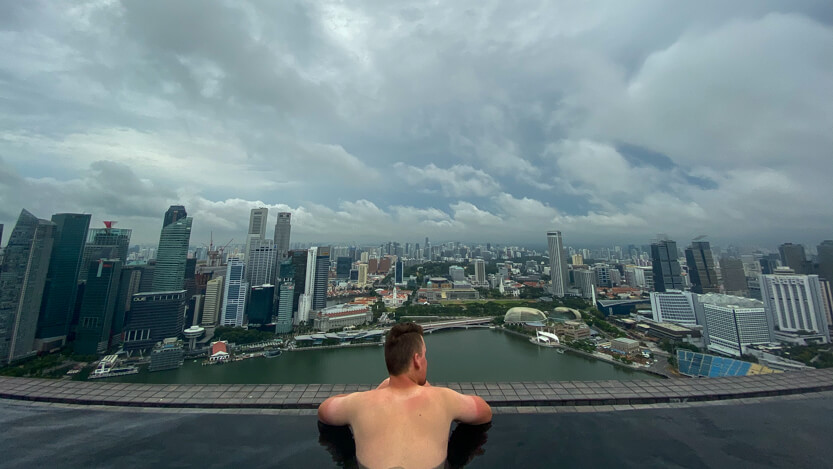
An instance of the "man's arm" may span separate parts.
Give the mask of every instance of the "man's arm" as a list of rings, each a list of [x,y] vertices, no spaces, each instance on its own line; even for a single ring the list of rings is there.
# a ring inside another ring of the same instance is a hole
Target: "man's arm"
[[[463,423],[473,425],[481,425],[492,421],[492,412],[490,406],[481,397],[462,394],[448,388],[448,398],[450,402],[452,413],[452,418]]]
[[[352,408],[351,403],[353,394],[340,394],[342,395],[332,396],[324,401],[318,408],[318,420],[325,424],[336,426],[343,426],[349,424],[352,413]]]

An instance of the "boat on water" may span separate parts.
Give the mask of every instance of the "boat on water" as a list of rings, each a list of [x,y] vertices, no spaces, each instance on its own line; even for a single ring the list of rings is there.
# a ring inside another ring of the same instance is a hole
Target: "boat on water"
[[[564,354],[565,353],[564,349],[560,348],[559,348],[555,350],[557,351],[556,352],[560,354]]]
[[[267,358],[274,358],[280,356],[282,353],[282,351],[278,349],[279,350],[271,350],[264,352],[263,356]]]

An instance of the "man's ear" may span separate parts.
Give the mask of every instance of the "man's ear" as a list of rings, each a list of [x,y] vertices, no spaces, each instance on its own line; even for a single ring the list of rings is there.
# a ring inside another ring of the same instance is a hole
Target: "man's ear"
[[[414,370],[415,369],[419,369],[420,367],[420,363],[419,359],[420,355],[418,353],[414,353],[412,357],[412,362]]]

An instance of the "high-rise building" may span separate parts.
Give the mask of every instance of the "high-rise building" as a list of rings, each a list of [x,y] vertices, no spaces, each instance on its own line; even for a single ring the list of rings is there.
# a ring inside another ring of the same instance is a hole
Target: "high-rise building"
[[[572,257],[572,265],[583,265],[584,261],[583,256],[580,254],[573,254]]]
[[[203,308],[203,312],[201,320],[201,325],[206,329],[215,327],[218,323],[220,315],[224,291],[224,276],[218,276],[207,282],[206,287],[206,291]]]
[[[88,273],[73,345],[73,349],[75,353],[88,355],[105,353],[109,347],[113,319],[118,297],[121,263],[119,259],[100,259],[91,263],[87,267]]]
[[[804,344],[811,342],[830,343],[827,316],[824,306],[820,283],[818,275],[806,275],[794,274],[790,270],[778,268],[775,274],[759,276],[762,298],[768,314],[774,327],[774,335],[777,340],[791,343]]]
[[[818,273],[820,277],[833,283],[833,240],[825,240],[817,246],[819,267],[818,268]]]
[[[820,283],[822,299],[826,312],[827,316],[828,325],[833,324],[833,289],[831,289],[831,284],[832,282],[825,279],[820,279]]]
[[[720,259],[719,263],[725,291],[728,294],[732,295],[745,296],[748,292],[747,284],[743,262],[736,258],[725,257]]]
[[[719,293],[719,285],[714,265],[713,257],[709,242],[703,241],[694,241],[689,248],[685,250],[686,261],[692,286],[691,291],[698,293]]]
[[[129,246],[132,230],[126,229],[113,228],[115,222],[111,221],[104,221],[105,228],[92,229],[88,229],[87,240],[79,267],[78,281],[85,281],[87,273],[86,267],[91,262],[102,258],[115,259],[121,260],[123,266],[127,261]]]
[[[249,294],[247,310],[246,308],[249,325],[259,325],[270,324],[272,319],[273,306],[273,302],[275,294],[275,287],[272,285],[259,285],[251,287]]]
[[[349,257],[336,257],[336,275],[338,279],[345,279],[349,278],[349,274],[352,266],[352,259]]]
[[[317,311],[326,308],[328,286],[330,265],[330,261],[329,246],[325,247],[318,247],[315,262],[316,266],[315,271],[314,289],[312,293],[312,310]]]
[[[566,256],[563,246],[561,231],[548,231],[547,235],[550,260],[551,291],[554,296],[559,297],[565,296],[568,286],[568,282]]]
[[[162,228],[157,254],[157,258],[152,287],[154,292],[177,291],[183,289],[186,272],[186,263],[193,219],[186,216],[184,208],[180,206],[171,206],[165,216],[165,221],[173,220]]]
[[[654,290],[658,292],[664,292],[668,290],[679,290],[683,288],[684,284],[679,263],[676,242],[669,240],[661,240],[656,243],[651,244],[652,267],[654,286]]]
[[[40,308],[46,282],[55,233],[55,224],[51,221],[39,219],[25,209],[21,212],[4,251],[3,263],[0,267],[0,366],[29,356],[34,353],[34,344]]]
[[[782,265],[791,268],[797,274],[808,274],[806,253],[803,245],[790,243],[785,243],[779,246],[780,260],[781,258]]]
[[[288,255],[290,243],[291,221],[291,213],[287,212],[279,212],[275,227],[274,238],[274,242],[280,259],[285,259]]]
[[[295,250],[289,251],[289,259],[291,262],[294,287],[293,292],[293,312],[297,312],[300,305],[300,295],[304,294],[306,290],[307,267],[308,251],[304,249],[305,250]],[[297,316],[293,316],[295,319]]]
[[[475,283],[480,286],[485,285],[487,281],[486,277],[485,262],[483,259],[476,259],[473,261],[474,265]]]
[[[403,275],[404,265],[402,259],[397,259],[395,264],[394,281],[395,284],[399,285],[403,284]]]
[[[45,287],[44,294],[41,305],[36,334],[35,349],[46,351],[62,346],[65,342],[74,310],[79,272],[91,216],[87,214],[62,213],[53,215],[52,220],[55,225],[55,235]]]
[[[613,287],[612,276],[612,272],[616,269],[607,264],[598,263],[593,266],[593,270],[595,273],[595,285],[601,287]]]
[[[689,326],[702,324],[702,321],[698,321],[694,295],[689,292],[685,292],[678,290],[667,290],[664,292],[652,292],[650,296],[652,308],[653,319],[658,322],[670,322]]]
[[[184,289],[177,291],[138,293],[133,296],[127,324],[125,328],[123,349],[131,353],[136,352],[149,353],[157,342],[162,342],[165,338],[177,337],[184,331],[186,299],[186,293]]]
[[[261,246],[266,237],[266,225],[268,218],[268,208],[257,208],[251,210],[250,215],[249,226],[247,234],[245,250],[245,261],[247,265],[247,281],[252,282],[248,277],[250,270],[251,251],[256,246]]]
[[[592,269],[582,269],[574,271],[575,284],[581,293],[582,298],[589,299],[593,299],[593,290],[595,289],[596,275]]]
[[[249,289],[249,285],[245,280],[245,264],[240,258],[230,258],[227,265],[227,269],[225,277],[225,285],[223,305],[223,312],[221,322],[222,326],[229,326],[242,327],[244,320],[247,294]]]
[[[142,280],[150,266],[143,265],[124,266],[122,262],[118,284],[118,293],[113,315],[111,327],[111,344],[121,344],[123,341],[123,334],[128,314],[132,306],[132,300],[133,296],[141,291]]]
[[[290,277],[281,281],[279,288],[279,300],[277,312],[276,329],[276,334],[286,334],[292,332],[293,322],[293,313],[294,283]]]
[[[274,284],[277,274],[276,270],[277,257],[278,253],[273,240],[253,238],[251,241],[248,253],[246,259],[246,279],[249,284],[254,286],[257,285]]]
[[[704,338],[708,349],[722,354],[739,357],[746,353],[748,345],[772,343],[772,326],[766,313],[763,303],[757,300],[727,295],[711,294],[697,296],[697,305],[702,311],[702,316],[704,320]]]
[[[368,285],[368,268],[367,264],[363,263],[359,263],[357,267],[358,273],[358,278],[357,283],[360,288],[362,288]]]

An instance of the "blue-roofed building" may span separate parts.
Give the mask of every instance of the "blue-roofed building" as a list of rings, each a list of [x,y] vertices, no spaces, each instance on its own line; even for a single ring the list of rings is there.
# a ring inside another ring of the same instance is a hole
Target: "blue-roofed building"
[[[677,354],[678,365],[680,373],[692,377],[702,377],[709,378],[733,376],[742,376],[760,374],[775,373],[776,371],[761,365],[729,358],[693,352],[688,350],[678,349]]]

